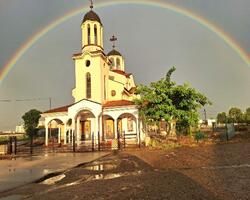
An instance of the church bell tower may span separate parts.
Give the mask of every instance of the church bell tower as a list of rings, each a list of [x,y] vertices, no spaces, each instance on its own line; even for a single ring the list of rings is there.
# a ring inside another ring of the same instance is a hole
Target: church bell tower
[[[85,15],[81,25],[82,33],[82,51],[90,51],[103,50],[103,28],[102,23],[99,17],[93,10],[93,2],[91,1],[90,11]]]
[[[73,55],[73,59],[75,62],[75,88],[71,91],[76,103],[82,100],[82,99],[86,99],[100,103],[102,103],[106,98],[107,73],[108,67],[108,60],[104,54],[103,43],[103,26],[100,18],[93,10],[93,2],[91,1],[90,11],[86,13],[84,17],[81,25],[82,35],[82,48],[81,53]]]

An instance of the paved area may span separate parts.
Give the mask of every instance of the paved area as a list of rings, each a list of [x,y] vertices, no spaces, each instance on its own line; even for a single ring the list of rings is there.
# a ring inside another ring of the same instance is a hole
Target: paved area
[[[22,158],[18,158],[14,160],[0,160],[0,192],[2,192],[37,180],[40,178],[52,173],[59,172],[76,166],[80,164],[90,162],[108,154],[107,152],[93,152],[89,153],[49,153],[37,156],[31,156]]]
[[[30,183],[6,192],[0,192],[0,200],[12,199],[42,199],[46,200],[55,199],[65,199],[104,200],[151,199],[159,200],[166,199],[198,200],[202,199],[221,200],[250,200],[250,142],[218,144],[216,145],[203,145],[196,147],[182,147],[174,149],[164,150],[151,149],[131,150],[127,150],[124,152],[114,152],[114,153],[89,163],[55,174],[37,182]]]
[[[38,183],[32,183],[8,192],[0,194],[3,198],[0,200],[12,199],[59,200],[65,199],[102,200],[147,200],[180,199],[191,200],[206,199],[217,200],[213,194],[188,177],[174,170],[160,170],[156,169],[134,156],[124,153],[118,153],[106,157],[99,160],[67,171],[54,177],[51,177]]]

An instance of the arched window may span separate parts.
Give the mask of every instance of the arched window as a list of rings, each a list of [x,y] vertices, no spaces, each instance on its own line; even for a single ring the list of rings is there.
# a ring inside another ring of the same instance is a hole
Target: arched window
[[[88,73],[86,75],[86,98],[89,99],[91,98],[91,75],[92,74]]]
[[[91,44],[91,31],[89,23],[87,27],[88,37],[88,45]]]
[[[115,65],[114,58],[109,59],[111,60],[111,66],[113,69]]]
[[[98,26],[94,25],[94,41],[96,46],[98,41],[97,38],[97,27]]]
[[[118,57],[116,60],[116,65],[118,70],[120,70],[120,59]]]

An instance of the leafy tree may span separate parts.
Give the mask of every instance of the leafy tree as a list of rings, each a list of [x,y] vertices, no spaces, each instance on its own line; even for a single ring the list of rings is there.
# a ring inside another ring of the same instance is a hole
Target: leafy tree
[[[217,118],[217,122],[222,124],[226,123],[227,119],[227,116],[225,112],[220,112],[222,113],[218,113]]]
[[[169,124],[172,119],[176,120],[178,125],[183,128],[196,125],[198,121],[199,116],[198,109],[207,104],[210,104],[209,100],[205,96],[189,86],[188,84],[180,85],[176,85],[176,83],[171,81],[171,74],[177,69],[173,66],[168,72],[165,77],[156,82],[152,82],[149,86],[139,85],[137,89],[137,93],[140,97],[134,100],[139,107],[140,116],[146,120],[146,122],[154,121],[155,122],[159,122],[162,120],[166,121]]]
[[[229,118],[229,122],[235,123],[239,123],[243,121],[243,114],[240,108],[234,107],[232,107],[229,111],[229,116],[228,114]]]
[[[248,125],[250,122],[250,107],[246,109],[246,111],[244,115],[244,120]]]
[[[32,154],[33,138],[33,137],[36,131],[37,125],[38,127],[39,120],[41,116],[41,112],[35,109],[33,109],[25,113],[22,117],[22,118],[24,122],[24,126],[26,133],[30,138],[30,151]]]

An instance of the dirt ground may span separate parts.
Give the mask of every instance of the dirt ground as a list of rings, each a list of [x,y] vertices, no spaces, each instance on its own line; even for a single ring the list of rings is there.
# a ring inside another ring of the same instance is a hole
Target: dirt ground
[[[155,150],[149,149],[133,150],[122,152],[117,152],[111,155],[89,164],[82,165],[51,177],[46,177],[34,183],[0,194],[0,197],[9,197],[9,199],[84,199],[180,199],[228,199],[250,199],[250,142],[236,143],[213,145],[198,147],[182,147],[172,150]]]
[[[173,170],[176,172],[181,173],[184,177],[189,178],[196,184],[204,189],[215,197],[215,199],[250,199],[250,142],[241,142],[239,143],[235,143],[212,145],[196,147],[183,147],[172,150],[165,151],[153,150],[148,149],[143,151],[137,151],[129,152],[133,155],[135,155],[153,167],[162,170]]]

